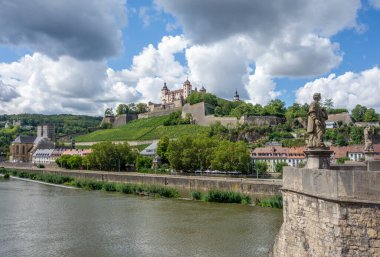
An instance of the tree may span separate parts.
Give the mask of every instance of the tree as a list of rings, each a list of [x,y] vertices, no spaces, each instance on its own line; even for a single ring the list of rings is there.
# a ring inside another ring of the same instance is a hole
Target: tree
[[[113,116],[114,114],[113,113],[113,109],[111,108],[106,108],[105,113],[106,118],[108,116]]]
[[[128,114],[130,111],[129,107],[127,106],[129,105],[123,104],[119,104],[116,109],[116,114],[119,115]]]
[[[139,171],[143,170],[144,169],[148,169],[152,167],[152,159],[148,157],[144,156],[138,156],[136,160],[136,170]]]
[[[215,149],[212,156],[211,164],[211,168],[215,170],[228,171],[240,171],[244,173],[248,172],[250,161],[251,159],[248,150],[247,146],[241,141],[236,143],[224,140],[225,141],[220,142],[218,146]]]
[[[254,166],[256,171],[257,172],[262,174],[266,172],[267,172],[268,168],[268,164],[266,162],[262,161],[257,161]]]
[[[136,160],[137,154],[126,142],[122,144],[115,144],[111,142],[108,141],[104,142],[98,143],[92,146],[93,152],[87,156],[91,167],[101,170],[113,171],[124,170],[127,164],[134,164],[135,160]]]
[[[367,110],[368,109],[364,106],[362,106],[358,104],[359,105],[356,105],[354,109],[352,111],[352,117],[356,122],[360,122],[364,121],[364,116]]]
[[[275,172],[282,173],[283,171],[283,167],[287,166],[289,165],[285,162],[279,162],[275,164]]]
[[[333,109],[334,105],[332,98],[328,98],[326,99],[325,99],[322,105],[322,107],[323,107],[327,110]]]
[[[350,128],[350,138],[351,144],[361,144],[363,142],[364,134],[364,128],[362,127],[353,126],[351,127]]]
[[[264,110],[265,114],[269,115],[282,116],[282,117],[284,116],[286,111],[285,104],[284,102],[278,99],[274,99],[276,100],[271,100],[264,108]]]
[[[156,151],[158,155],[162,158],[162,162],[165,163],[169,162],[168,161],[167,157],[166,159],[166,154],[170,141],[169,137],[163,135],[157,144],[157,149]]]
[[[376,112],[373,108],[370,108],[366,110],[364,116],[364,121],[367,122],[375,122],[379,120],[378,114]]]
[[[136,106],[136,112],[139,113],[145,113],[149,111],[149,108],[147,104],[143,103],[138,103]]]
[[[75,156],[70,156],[70,157],[67,161],[67,165],[69,169],[77,169],[81,167],[82,163],[82,157],[77,155],[73,155]]]

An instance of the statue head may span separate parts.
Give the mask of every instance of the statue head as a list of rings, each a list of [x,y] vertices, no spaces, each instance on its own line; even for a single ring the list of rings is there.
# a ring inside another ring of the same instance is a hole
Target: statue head
[[[320,101],[321,99],[321,94],[319,93],[314,93],[313,95],[313,99],[316,101]]]

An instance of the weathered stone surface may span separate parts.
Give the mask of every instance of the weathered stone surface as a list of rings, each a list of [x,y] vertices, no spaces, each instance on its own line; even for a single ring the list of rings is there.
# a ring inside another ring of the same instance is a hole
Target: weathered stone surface
[[[317,256],[348,257],[366,257],[380,256],[380,172],[368,172],[355,170],[351,171],[298,169],[289,167],[284,170],[283,192],[284,206],[284,222],[277,237],[272,251],[269,256],[274,257],[294,257]]]

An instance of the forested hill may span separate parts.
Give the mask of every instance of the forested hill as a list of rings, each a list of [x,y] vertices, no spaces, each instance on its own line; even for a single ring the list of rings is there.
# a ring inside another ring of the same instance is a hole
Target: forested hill
[[[97,117],[82,115],[59,114],[55,115],[31,114],[14,114],[10,115],[4,114],[6,115],[0,115],[0,121],[3,128],[7,120],[11,125],[13,121],[20,121],[22,126],[33,126],[33,127],[44,124],[54,124],[56,127],[56,132],[58,137],[63,135],[79,133],[83,133],[87,132],[87,128],[96,127],[100,124],[102,117]]]
[[[56,134],[58,138],[68,135],[88,133],[90,128],[98,127],[102,118],[82,115],[74,115],[64,114],[54,115],[32,114],[15,114],[9,115],[5,114],[0,116],[0,154],[8,151],[8,148],[11,141],[15,139],[17,135],[36,135],[36,126],[44,124],[54,124],[56,128]],[[14,121],[21,123],[21,126],[13,126]],[[4,129],[4,126],[8,123],[9,127]]]

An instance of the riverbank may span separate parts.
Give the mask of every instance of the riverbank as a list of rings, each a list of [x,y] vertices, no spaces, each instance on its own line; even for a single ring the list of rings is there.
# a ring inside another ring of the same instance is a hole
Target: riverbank
[[[237,192],[249,195],[253,200],[263,198],[270,196],[280,195],[280,189],[282,186],[282,180],[274,179],[267,180],[263,179],[232,178],[192,176],[172,175],[150,174],[144,174],[132,172],[113,172],[93,171],[71,170],[55,169],[51,168],[47,169],[30,168],[24,167],[11,167],[5,166],[5,168],[20,171],[38,174],[52,174],[64,177],[68,176],[69,177],[85,179],[89,179],[97,181],[120,183],[126,183],[152,185],[175,188],[183,195],[190,197],[192,192],[196,191],[205,192],[216,189],[224,191],[230,191]]]

